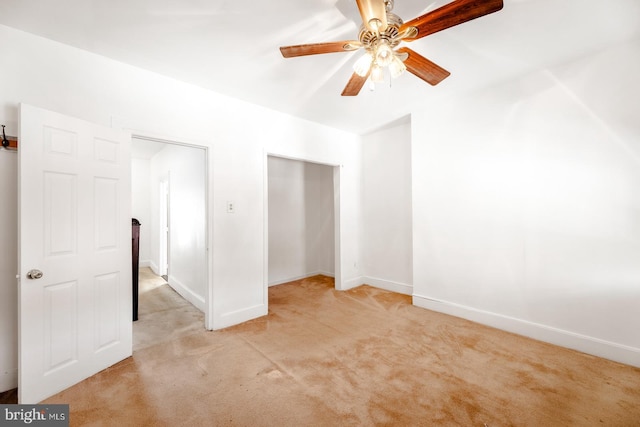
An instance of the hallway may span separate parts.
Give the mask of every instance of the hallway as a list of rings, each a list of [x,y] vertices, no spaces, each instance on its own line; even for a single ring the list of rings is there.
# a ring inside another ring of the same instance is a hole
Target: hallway
[[[133,353],[164,342],[174,340],[204,330],[204,314],[183,298],[169,286],[163,278],[154,274],[150,268],[146,267],[139,270],[139,299],[138,320],[133,323]]]

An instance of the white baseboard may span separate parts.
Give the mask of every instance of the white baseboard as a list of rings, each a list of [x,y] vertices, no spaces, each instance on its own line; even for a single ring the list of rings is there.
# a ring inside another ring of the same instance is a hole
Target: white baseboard
[[[168,283],[175,291],[192,304],[197,308],[203,312],[205,311],[205,302],[204,298],[199,295],[195,293],[187,286],[182,283],[177,279],[173,276],[169,275],[168,278]]]
[[[335,276],[336,275],[332,272],[329,272],[321,270],[309,275],[309,277],[319,275],[321,275],[334,278]]]
[[[160,276],[159,269],[157,265],[151,260],[148,260],[148,266],[153,272],[155,274],[159,276]]]
[[[291,277],[286,279],[282,279],[273,281],[268,284],[269,287],[283,284],[319,275],[322,275],[330,277],[334,277],[334,275],[335,274],[322,271],[315,271],[317,272],[308,273],[304,275],[300,276]]]
[[[564,330],[532,322],[453,303],[417,295],[413,295],[413,304],[419,307],[455,316],[538,340],[629,365],[640,368],[640,348],[635,348]]]
[[[268,308],[266,304],[260,304],[255,306],[228,313],[222,314],[221,316],[214,318],[213,330],[218,330],[239,324],[268,314]]]
[[[341,288],[338,290],[347,290],[355,288],[364,284],[364,278],[361,276],[359,276],[354,278],[343,281],[342,284]]]
[[[151,260],[140,260],[139,263],[139,268],[151,267]]]
[[[17,388],[18,384],[18,370],[14,369],[3,373],[0,377],[0,392],[3,392]]]
[[[406,295],[413,295],[413,286],[396,282],[365,276],[363,279],[364,283],[370,286]]]

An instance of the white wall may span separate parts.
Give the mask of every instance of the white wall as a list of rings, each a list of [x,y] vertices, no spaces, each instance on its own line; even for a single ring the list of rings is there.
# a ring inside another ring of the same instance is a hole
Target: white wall
[[[164,148],[151,158],[148,178],[150,192],[150,220],[147,227],[140,231],[149,234],[152,254],[153,265],[159,266],[160,207],[159,196],[160,181],[169,175],[169,236],[168,255],[169,259],[168,284],[187,300],[200,309],[205,311],[206,281],[206,230],[205,153],[202,149],[170,144],[166,144]]]
[[[311,248],[307,253],[307,265],[312,266],[317,273],[334,277],[335,263],[334,206],[334,167],[306,162],[305,166],[306,190],[308,205],[306,212],[307,221],[306,238],[307,243]]]
[[[0,59],[11,67],[0,67],[0,122],[7,124],[7,133],[14,136],[17,132],[19,102],[23,102],[107,126],[113,123],[145,135],[209,146],[207,188],[209,199],[209,238],[213,245],[209,248],[210,278],[214,288],[210,292],[211,316],[207,318],[207,326],[217,328],[226,327],[267,313],[266,234],[265,210],[266,190],[266,153],[340,166],[339,190],[343,200],[339,207],[340,245],[336,275],[344,288],[361,284],[360,257],[360,166],[360,137],[252,105],[29,34],[0,25]],[[15,271],[11,268],[0,277],[2,287],[15,286]],[[0,242],[1,253],[14,253],[17,243],[14,237]],[[1,189],[0,204],[9,206],[16,201],[10,190]],[[10,183],[15,176],[12,171],[2,169],[0,173],[0,181]],[[15,364],[3,359],[0,372],[15,372]],[[0,347],[13,349],[12,337],[2,336]],[[226,203],[234,200],[235,214],[226,214]],[[16,318],[5,323],[8,330],[15,330]],[[8,219],[6,226],[16,229],[16,221]]]
[[[413,293],[412,278],[412,244],[411,173],[411,122],[406,120],[365,136],[363,140],[363,219],[366,232],[363,236],[365,281],[369,285],[409,295]]]
[[[14,388],[17,383],[18,362],[17,345],[18,340],[17,327],[17,301],[18,297],[16,276],[17,272],[17,190],[17,154],[0,148],[0,288],[0,392]],[[16,135],[16,133],[7,131],[7,135]]]
[[[640,148],[638,111],[640,62],[640,41],[551,70],[535,73],[413,116],[413,159],[414,301],[418,306],[439,310],[640,367]]]
[[[333,167],[269,156],[268,161],[268,240],[269,250],[268,254],[269,284],[275,285],[318,274],[334,276],[334,240]]]
[[[150,169],[150,159],[132,158],[131,167],[132,195],[132,217],[139,220],[141,224],[139,244],[139,263],[140,267],[147,267],[151,266],[151,245],[150,232],[151,204]]]

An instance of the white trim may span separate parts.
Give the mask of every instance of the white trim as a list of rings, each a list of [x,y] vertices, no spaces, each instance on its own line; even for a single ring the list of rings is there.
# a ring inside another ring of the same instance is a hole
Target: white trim
[[[136,126],[129,119],[113,116],[111,118],[111,127],[129,131],[132,138],[142,139],[171,144],[204,149],[206,165],[205,172],[205,214],[206,218],[205,231],[207,237],[206,246],[206,255],[207,261],[206,265],[207,287],[207,291],[205,297],[205,302],[202,310],[205,314],[204,325],[206,329],[213,330],[215,321],[214,286],[214,260],[213,256],[214,226],[214,203],[213,178],[214,164],[213,155],[214,147],[211,139],[203,140],[195,140],[179,136],[164,134],[159,134],[149,131],[149,128],[155,128],[156,124],[150,124],[146,131]],[[155,269],[156,275],[159,270],[157,265]]]
[[[366,276],[363,278],[364,284],[389,291],[411,296],[413,293],[413,286],[397,282],[376,278]]]
[[[542,341],[633,366],[640,367],[640,349],[552,327],[541,324],[457,304],[413,294],[413,305],[434,311],[451,315]]]
[[[263,149],[263,186],[262,190],[263,202],[263,270],[262,285],[263,298],[262,298],[264,306],[268,308],[269,293],[267,289],[271,286],[269,283],[269,208],[269,186],[268,163],[269,153]]]
[[[315,271],[317,272],[308,273],[304,275],[294,277],[275,281],[274,282],[270,282],[268,286],[270,287],[288,283],[312,277],[319,275],[321,275],[329,277],[334,277],[333,273],[330,273],[322,271]]]
[[[265,149],[263,152],[264,158],[263,182],[264,182],[263,190],[264,210],[264,239],[263,243],[264,251],[264,267],[263,278],[265,293],[265,304],[268,304],[268,287],[287,282],[275,282],[271,284],[268,283],[268,194],[268,158],[269,156],[299,161],[332,167],[333,171],[334,223],[334,269],[335,273],[329,277],[334,277],[334,285],[335,289],[340,290],[347,289],[342,286],[343,276],[341,269],[341,255],[342,251],[341,226],[342,219],[340,206],[341,200],[341,171],[342,165],[317,159],[312,156],[308,157],[304,156],[300,157],[292,156]],[[297,279],[288,279],[288,281],[299,280]]]
[[[342,255],[342,239],[341,235],[342,225],[342,215],[341,211],[342,195],[341,182],[342,184],[342,165],[333,165],[333,186],[334,208],[334,285],[335,289],[340,290],[344,289],[342,283],[344,274],[342,270],[342,263],[341,259]]]
[[[333,278],[335,279],[335,275],[334,273],[320,270],[308,275],[307,277],[318,276],[316,275],[321,275]]]
[[[18,384],[18,369],[14,369],[3,373],[3,374],[0,378],[0,393],[17,388]]]
[[[169,274],[168,279],[168,284],[179,294],[186,300],[203,312],[205,312],[205,301],[203,297],[193,292],[189,287],[182,283],[173,276]]]
[[[213,253],[214,231],[214,188],[213,181],[214,161],[213,146],[206,146],[205,149],[205,211],[206,221],[205,225],[206,245],[207,288],[204,296],[205,300],[205,328],[208,330],[213,330],[215,310],[214,297],[214,262]]]
[[[261,304],[247,308],[224,314],[215,319],[214,329],[217,330],[232,326],[257,318],[264,316],[268,314],[268,308],[266,304]]]
[[[154,188],[152,191],[158,190],[158,205],[153,207],[159,214],[159,219],[158,223],[159,227],[156,231],[158,232],[158,276],[168,275],[169,271],[171,240],[171,171],[169,170],[160,176],[158,181],[154,183]]]
[[[140,260],[139,263],[139,268],[144,268],[148,267],[151,268],[151,260]]]
[[[359,276],[354,278],[346,280],[343,281],[343,285],[341,289],[338,290],[347,290],[355,288],[364,284],[364,278],[363,276]]]
[[[152,261],[154,260],[148,260],[148,266],[152,271],[155,275],[160,276],[158,266]]]

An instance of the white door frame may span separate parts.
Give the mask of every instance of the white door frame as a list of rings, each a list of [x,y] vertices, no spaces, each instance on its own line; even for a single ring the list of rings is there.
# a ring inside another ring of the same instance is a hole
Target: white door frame
[[[205,328],[213,331],[213,256],[212,252],[213,244],[213,209],[211,209],[211,204],[213,200],[213,187],[211,179],[213,168],[213,162],[212,147],[204,143],[200,143],[179,138],[158,136],[147,132],[124,128],[132,133],[132,139],[136,139],[200,149],[204,149],[205,157],[205,223],[206,245],[207,291],[205,295]]]
[[[273,152],[265,152],[264,159],[264,212],[264,269],[263,273],[264,291],[264,303],[268,306],[268,289],[269,285],[268,268],[269,237],[268,214],[268,156],[311,163],[331,167],[333,171],[334,225],[334,285],[336,290],[343,290],[343,275],[341,257],[342,250],[341,229],[341,173],[342,165],[329,163],[308,158],[297,157],[289,156]]]
[[[168,172],[166,176],[160,179],[158,191],[160,192],[159,199],[160,222],[159,251],[159,259],[158,272],[160,276],[169,276],[169,255],[170,235],[169,231],[170,217],[170,172]]]

